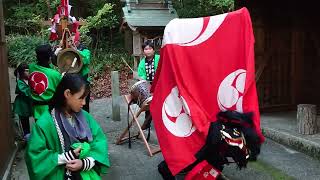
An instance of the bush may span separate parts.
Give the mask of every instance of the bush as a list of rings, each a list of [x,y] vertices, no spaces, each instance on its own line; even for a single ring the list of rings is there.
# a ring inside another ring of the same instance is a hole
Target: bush
[[[106,70],[111,70],[111,71],[115,70],[119,70],[125,67],[126,66],[122,59],[123,58],[132,68],[133,66],[133,58],[129,55],[123,50],[119,49],[120,50],[114,50],[107,52],[105,50],[101,49],[98,49],[94,57],[92,57],[91,65],[90,65],[92,68],[92,74],[100,74]]]
[[[28,64],[36,61],[36,57],[35,50],[37,46],[43,44],[48,43],[48,36],[35,36],[27,35],[29,36],[23,35],[10,35],[6,37],[7,42],[8,56],[8,61],[10,66],[15,67],[16,67],[18,63],[24,62]]]
[[[236,0],[182,0],[184,1],[177,0],[173,0],[173,5],[177,12],[180,18],[191,18],[200,17],[211,16],[228,12],[234,10],[234,1]]]

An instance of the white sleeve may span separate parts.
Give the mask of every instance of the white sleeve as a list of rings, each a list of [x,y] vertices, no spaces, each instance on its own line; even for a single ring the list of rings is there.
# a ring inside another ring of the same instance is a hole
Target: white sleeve
[[[72,150],[69,151],[61,154],[58,154],[58,165],[60,165],[65,164],[71,160],[72,160],[76,159],[75,154],[74,155]]]
[[[59,154],[58,157],[58,165],[66,164],[67,163],[67,159],[65,158],[64,154]]]
[[[91,157],[86,157],[88,158],[82,159],[83,165],[83,171],[87,171],[92,169],[93,168],[95,164],[95,160]]]

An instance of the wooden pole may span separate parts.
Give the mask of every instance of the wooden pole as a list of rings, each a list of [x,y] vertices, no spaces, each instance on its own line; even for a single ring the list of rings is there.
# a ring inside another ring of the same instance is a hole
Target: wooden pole
[[[0,83],[0,125],[0,140],[1,144],[0,163],[0,175],[1,179],[9,179],[10,175],[10,170],[12,166],[15,155],[17,151],[17,147],[15,145],[14,137],[15,135],[13,127],[13,122],[11,116],[11,106],[10,104],[11,100],[9,88],[10,84],[9,83],[8,62],[7,57],[7,53],[5,35],[4,23],[3,8],[2,0],[0,0]],[[13,88],[15,87],[10,87]]]
[[[120,121],[120,96],[119,79],[119,75],[118,71],[112,71],[111,74],[112,83],[111,81],[112,95],[112,119],[115,121]]]
[[[146,138],[140,124],[138,120],[139,115],[148,108],[148,105],[146,104],[145,103],[137,113],[134,113],[130,106],[128,107],[131,114],[133,118],[129,124],[129,128],[133,125],[134,121],[137,126],[139,131],[139,132],[138,136],[136,135],[130,137],[136,137],[136,139],[139,135],[141,136],[146,148],[147,148],[150,157],[151,157],[155,154],[162,151],[158,145],[150,144],[148,142],[146,139]],[[128,131],[128,126],[122,133],[116,142],[117,145],[119,145],[123,143],[125,141],[129,139],[129,137],[124,137],[127,135]],[[127,104],[131,104],[130,103],[132,100],[132,96],[130,95],[125,95],[124,97]]]

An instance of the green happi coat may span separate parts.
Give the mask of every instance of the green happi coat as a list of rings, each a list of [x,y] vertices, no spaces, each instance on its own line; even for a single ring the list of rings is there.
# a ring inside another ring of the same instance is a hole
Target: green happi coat
[[[87,157],[88,157],[89,154],[91,149],[90,145],[88,143],[84,142],[85,143],[75,143],[72,145],[73,149],[75,149],[81,146],[81,151],[79,157],[79,159],[83,159]],[[80,173],[82,180],[101,180],[101,177],[97,174],[95,170],[92,169],[88,171],[81,171]]]
[[[54,94],[57,86],[59,83],[61,79],[61,75],[58,71],[54,69],[41,66],[35,63],[33,63],[29,65],[29,69],[30,77],[31,79],[32,77],[32,73],[36,72],[40,72],[46,75],[46,77],[48,81],[47,88],[43,93],[39,94],[37,94],[32,88],[31,91],[32,91],[31,96],[34,101],[35,102],[49,102]],[[49,106],[47,105],[42,105],[36,104],[38,103],[33,103],[33,114],[35,119],[39,119],[42,113],[49,110]],[[31,86],[30,82],[30,78],[29,80],[29,85]]]
[[[145,57],[141,59],[138,66],[138,76],[145,80],[147,80],[147,74],[146,70],[145,65],[146,58]],[[154,69],[156,70],[158,66],[158,63],[160,59],[160,55],[156,54],[155,53],[154,60]]]
[[[18,79],[20,80],[17,80],[16,88],[15,92],[17,95],[14,102],[13,107],[13,111],[18,115],[24,117],[28,117],[32,115],[32,111],[31,96],[30,88],[27,83],[22,80]]]
[[[45,111],[42,115],[33,126],[30,138],[26,150],[26,157],[25,157],[30,179],[33,180],[63,180],[65,171],[65,165],[58,165],[58,154],[62,154],[62,150],[54,121],[50,113]],[[90,152],[87,154],[95,160],[96,164],[93,168],[98,174],[105,173],[107,169],[110,165],[108,157],[108,150],[107,139],[104,134],[102,130],[94,118],[87,112],[83,111],[85,117],[92,133],[93,141],[89,142],[90,148]]]
[[[91,60],[91,54],[90,50],[86,49],[81,50],[83,51],[78,51],[82,57],[83,66],[82,67],[79,73],[80,73],[81,76],[86,77],[88,78],[85,80],[89,81],[89,79],[88,75],[90,71],[89,65]]]

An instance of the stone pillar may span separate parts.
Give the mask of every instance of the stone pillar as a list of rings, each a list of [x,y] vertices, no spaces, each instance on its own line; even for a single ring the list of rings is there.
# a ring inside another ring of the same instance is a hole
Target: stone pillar
[[[112,97],[112,119],[115,121],[120,121],[120,96],[119,79],[119,75],[118,71],[112,71],[111,74],[112,83],[111,81]]]

